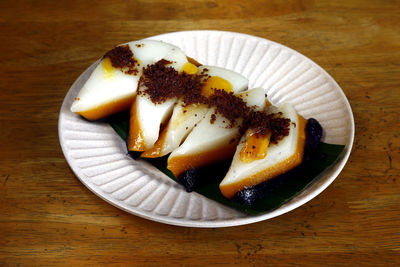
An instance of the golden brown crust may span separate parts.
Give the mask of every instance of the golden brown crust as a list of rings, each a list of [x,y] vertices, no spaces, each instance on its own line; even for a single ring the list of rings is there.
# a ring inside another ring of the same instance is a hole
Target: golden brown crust
[[[76,113],[78,114],[89,120],[96,120],[101,119],[113,114],[124,111],[124,110],[128,110],[132,104],[135,97],[136,96],[131,96],[133,97],[129,97],[114,101],[101,105],[91,109]]]
[[[237,142],[235,141],[215,148],[211,150],[196,154],[182,156],[178,156],[168,159],[168,164],[167,168],[176,176],[174,177],[179,177],[183,172],[193,168],[203,167],[213,163],[227,159],[233,156],[236,150]]]
[[[137,116],[137,109],[136,100],[131,107],[130,114],[130,125],[129,129],[128,146],[128,150],[131,151],[144,151],[145,149],[145,144],[142,132],[140,128],[139,122]]]
[[[296,150],[294,154],[285,160],[271,167],[252,175],[245,178],[235,183],[224,185],[220,185],[220,189],[222,194],[227,198],[231,198],[238,192],[242,190],[247,187],[253,186],[278,176],[292,169],[301,164],[303,158],[305,142],[306,137],[305,132],[306,120],[298,114],[298,120],[299,122],[297,126],[299,131]]]

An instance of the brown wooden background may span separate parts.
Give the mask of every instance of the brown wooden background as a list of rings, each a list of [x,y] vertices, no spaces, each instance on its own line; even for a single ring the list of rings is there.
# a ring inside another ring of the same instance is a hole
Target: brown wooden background
[[[370,0],[322,1],[231,1],[171,1],[157,0],[141,1],[109,0],[105,1],[1,0],[0,6],[0,266],[63,265],[96,265],[179,266],[230,266],[236,263],[245,266],[311,265],[348,266],[400,266],[400,137],[400,1],[374,1]],[[162,33],[189,29],[214,29],[241,32],[259,36],[287,45],[315,61],[330,73],[344,90],[353,109],[356,125],[356,138],[350,160],[336,181],[320,195],[305,205],[287,214],[267,221],[239,227],[219,229],[197,229],[176,227],[145,220],[121,211],[98,198],[79,182],[70,169],[63,156],[58,142],[57,121],[61,103],[70,86],[83,70],[114,45]]]

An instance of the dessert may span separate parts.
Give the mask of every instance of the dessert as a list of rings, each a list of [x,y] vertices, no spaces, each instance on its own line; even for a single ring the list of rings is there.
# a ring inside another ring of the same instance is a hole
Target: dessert
[[[194,65],[189,63],[183,52],[176,46],[158,41],[148,40],[141,40],[119,45],[106,53],[100,61],[78,94],[71,106],[71,111],[80,115],[89,120],[96,120],[101,119],[113,114],[126,110],[130,108],[135,98],[139,79],[141,77],[143,67],[161,60],[162,59],[172,61],[171,66],[177,69],[192,71]]]
[[[168,164],[167,168],[177,177],[181,176],[184,172],[194,168],[205,166],[232,157],[239,140],[239,128],[242,122],[242,118],[238,117],[231,121],[222,114],[217,112],[215,106],[207,112],[204,119],[190,132],[184,143],[172,152],[168,159]],[[262,110],[265,105],[265,94],[263,89],[256,88],[251,90],[239,93],[235,95],[230,95],[230,97],[221,97],[231,109],[236,109],[234,99],[247,105],[255,110]]]
[[[142,153],[142,157],[152,158],[159,157],[166,155],[178,148],[189,133],[205,116],[209,109],[205,103],[197,102],[188,105],[183,97],[181,97],[173,109],[173,113],[168,123],[153,148]],[[235,72],[225,69],[213,66],[199,66],[197,73],[200,77],[202,85],[200,89],[202,96],[209,96],[213,94],[215,89],[223,90],[227,92],[232,92],[236,93],[247,89],[248,81],[245,77]]]
[[[223,195],[228,198],[232,198],[236,193],[244,189],[258,184],[280,175],[298,166],[302,161],[304,152],[306,120],[299,115],[290,104],[284,102],[279,108],[271,107],[267,110],[270,114],[280,112],[282,117],[290,119],[289,134],[276,143],[269,144],[269,139],[270,135],[257,137],[257,133],[248,133],[243,136],[237,148],[230,167],[226,175],[220,184],[220,189]],[[258,146],[254,145],[258,142]]]
[[[90,120],[97,120],[124,110],[130,110],[129,130],[127,146],[129,151],[140,152],[142,158],[168,157],[167,167],[188,191],[192,191],[197,183],[196,179],[203,179],[196,174],[201,168],[227,160],[231,160],[229,169],[220,184],[221,193],[228,199],[239,199],[247,201],[248,192],[257,192],[267,182],[298,167],[303,161],[304,150],[308,151],[311,146],[307,146],[308,139],[313,138],[319,142],[321,130],[318,137],[305,134],[309,124],[287,103],[275,108],[268,100],[262,88],[247,90],[248,80],[241,75],[229,70],[213,66],[203,66],[188,57],[178,47],[158,41],[143,40],[128,43],[116,47],[105,54],[71,106],[72,111]]]

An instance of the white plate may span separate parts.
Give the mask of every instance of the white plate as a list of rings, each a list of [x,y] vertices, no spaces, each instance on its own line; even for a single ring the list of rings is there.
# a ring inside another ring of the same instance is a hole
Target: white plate
[[[340,159],[334,166],[323,174],[320,179],[297,196],[276,210],[255,216],[247,215],[222,205],[195,193],[186,193],[184,189],[159,171],[145,162],[132,160],[127,154],[125,143],[108,124],[89,122],[70,112],[70,107],[74,98],[94,68],[95,64],[90,67],[75,81],[65,98],[61,108],[59,120],[59,137],[63,152],[71,168],[84,185],[104,200],[119,208],[143,218],[174,225],[196,227],[223,227],[247,224],[269,219],[295,209],[321,193],[338,175],[343,168],[349,156],[354,138],[354,121],[351,108],[342,90],[329,74],[311,60],[291,49],[277,43],[265,39],[238,33],[215,31],[187,31],[160,35],[149,38],[165,41],[179,46],[191,57],[204,64],[228,68],[240,73],[250,79],[249,87],[264,87],[270,101],[275,105],[285,101],[292,103],[299,113],[307,118],[314,117],[321,123],[325,131],[324,142],[347,145]]]

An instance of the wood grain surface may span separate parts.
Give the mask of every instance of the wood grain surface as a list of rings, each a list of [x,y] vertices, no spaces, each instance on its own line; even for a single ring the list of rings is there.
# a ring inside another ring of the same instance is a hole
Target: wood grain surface
[[[260,1],[212,1],[173,1],[155,0],[143,1],[109,0],[105,1],[1,0],[0,6],[0,266],[78,265],[149,266],[231,266],[235,264],[245,266],[400,266],[400,1],[347,0],[343,1]],[[316,198],[294,211],[270,220],[238,227],[211,229],[184,228],[157,223],[131,215],[108,204],[93,194],[75,177],[64,158],[59,144],[57,128],[59,110],[64,97],[73,82],[88,66],[116,44],[167,32],[194,29],[215,29],[246,33],[269,39],[293,48],[316,62],[331,74],[343,89],[353,109],[356,127],[355,143],[348,163],[335,182]]]

